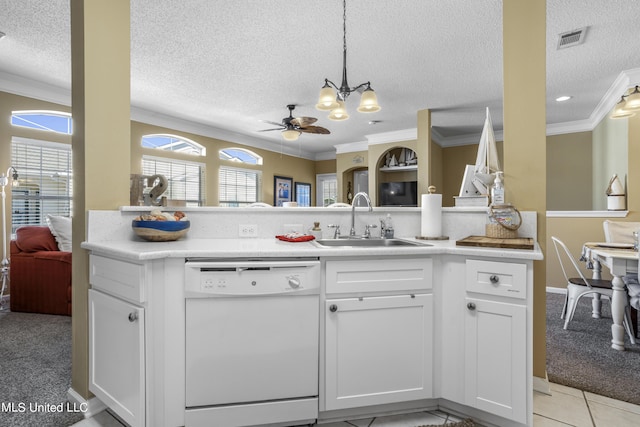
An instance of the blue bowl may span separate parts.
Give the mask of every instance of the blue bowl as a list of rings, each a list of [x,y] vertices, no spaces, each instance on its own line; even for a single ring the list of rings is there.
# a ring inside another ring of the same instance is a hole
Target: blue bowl
[[[174,241],[184,236],[190,227],[190,221],[156,221],[134,220],[132,222],[132,228],[137,235],[147,241]]]

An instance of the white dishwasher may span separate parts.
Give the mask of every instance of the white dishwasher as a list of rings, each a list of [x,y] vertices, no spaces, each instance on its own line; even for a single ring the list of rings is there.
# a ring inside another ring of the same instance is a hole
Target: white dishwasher
[[[283,425],[309,423],[317,418],[318,408],[319,307],[320,263],[317,259],[302,258],[235,260],[191,258],[185,263],[186,393],[185,426],[215,426],[236,427],[275,423]]]

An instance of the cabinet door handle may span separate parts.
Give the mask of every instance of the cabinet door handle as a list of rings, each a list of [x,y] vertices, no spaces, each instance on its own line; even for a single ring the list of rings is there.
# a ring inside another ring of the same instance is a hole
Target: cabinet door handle
[[[467,308],[470,310],[475,310],[476,308],[476,304],[472,302],[470,302],[467,304]]]
[[[499,276],[495,275],[491,275],[489,279],[492,284],[495,284],[499,282]]]
[[[338,309],[337,305],[333,304],[331,306],[330,304],[329,310],[332,312],[336,312]]]
[[[138,316],[137,312],[130,312],[128,316],[128,320],[131,322],[136,322],[134,321],[138,320]]]

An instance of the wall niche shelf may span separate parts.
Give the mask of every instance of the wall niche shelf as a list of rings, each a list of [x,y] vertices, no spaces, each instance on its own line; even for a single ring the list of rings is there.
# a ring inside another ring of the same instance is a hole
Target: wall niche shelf
[[[412,165],[402,166],[397,166],[381,167],[379,170],[382,172],[395,172],[412,171],[416,171],[418,167],[417,164]]]

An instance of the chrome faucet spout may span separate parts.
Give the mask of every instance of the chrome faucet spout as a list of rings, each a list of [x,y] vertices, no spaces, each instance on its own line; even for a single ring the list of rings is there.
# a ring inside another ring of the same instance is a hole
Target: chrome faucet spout
[[[351,226],[349,236],[354,238],[356,234],[355,231],[355,209],[357,200],[362,197],[366,201],[368,208],[369,213],[373,210],[370,198],[366,192],[359,192],[355,194],[355,195],[352,201],[351,222]]]

